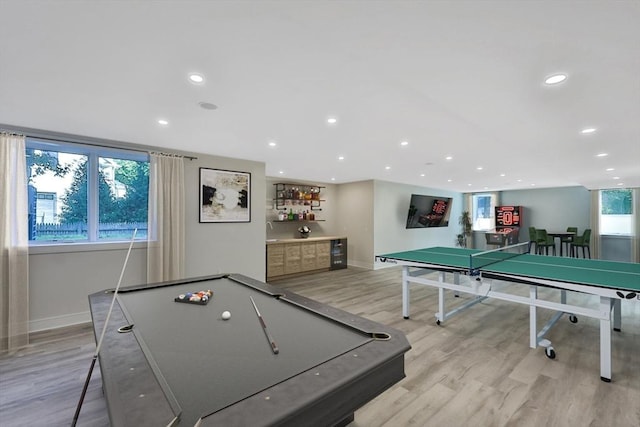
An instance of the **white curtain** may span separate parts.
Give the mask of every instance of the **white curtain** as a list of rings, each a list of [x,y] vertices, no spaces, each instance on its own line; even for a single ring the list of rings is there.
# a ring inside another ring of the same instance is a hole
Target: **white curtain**
[[[28,268],[28,210],[25,141],[24,136],[0,132],[0,198],[0,247],[2,258],[0,264],[0,350],[15,350],[29,343],[29,291]]]
[[[185,250],[185,200],[184,177],[184,159],[180,156],[151,153],[150,157],[149,178],[148,236],[147,265],[147,282],[151,283],[184,278]]]
[[[590,220],[591,238],[590,247],[591,257],[595,259],[600,259],[600,232],[599,228],[600,214],[600,190],[591,190],[590,193],[591,198],[590,203]]]

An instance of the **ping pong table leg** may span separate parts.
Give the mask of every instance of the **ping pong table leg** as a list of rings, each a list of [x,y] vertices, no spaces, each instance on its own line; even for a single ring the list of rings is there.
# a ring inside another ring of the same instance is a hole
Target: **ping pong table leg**
[[[445,289],[442,287],[438,287],[438,301],[439,311],[436,315],[436,324],[439,325],[445,320],[446,313],[445,312]],[[445,273],[440,271],[439,276],[439,282],[443,283],[445,280]]]
[[[409,274],[409,266],[403,266],[402,275],[402,303],[403,307],[402,310],[404,319],[409,319],[410,315],[410,311],[409,302],[410,298],[409,281],[408,282]]]
[[[537,333],[537,308],[535,302],[537,299],[537,286],[529,286],[530,306],[530,348],[536,349],[538,342]]]
[[[613,302],[609,297],[600,296],[600,310],[602,316],[600,320],[600,353],[601,375],[601,380],[607,382],[611,382],[611,321],[611,314]]]
[[[613,327],[614,331],[619,332],[621,331],[621,300],[616,298],[613,302]]]

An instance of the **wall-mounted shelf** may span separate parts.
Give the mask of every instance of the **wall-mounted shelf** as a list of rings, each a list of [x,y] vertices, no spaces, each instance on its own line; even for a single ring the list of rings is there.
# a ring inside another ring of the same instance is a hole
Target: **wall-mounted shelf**
[[[270,221],[270,222],[278,224],[281,223],[287,223],[291,224],[300,223],[311,223],[318,222],[322,222],[326,221],[321,219],[318,219],[314,220],[276,220]]]
[[[325,202],[320,197],[321,190],[326,187],[305,184],[287,183],[275,183],[275,209],[290,209],[295,207],[317,211],[321,210],[321,202]]]

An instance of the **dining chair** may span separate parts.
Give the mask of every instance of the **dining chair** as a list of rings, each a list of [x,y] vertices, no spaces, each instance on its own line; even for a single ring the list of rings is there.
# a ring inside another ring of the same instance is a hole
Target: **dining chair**
[[[532,251],[533,246],[536,245],[536,241],[537,237],[536,232],[536,228],[534,227],[529,227],[529,245],[528,249],[530,254]]]
[[[571,254],[570,253],[570,245],[578,234],[578,228],[576,227],[567,227],[567,232],[572,232],[575,234],[572,236],[562,237],[560,241],[560,244],[565,246],[567,255]]]
[[[553,255],[556,255],[555,239],[547,234],[546,229],[536,229],[536,234],[537,238],[536,243],[537,249],[537,253],[542,255],[544,250],[546,255],[549,255],[549,248],[552,248]]]
[[[582,250],[582,254],[583,258],[586,258],[585,253],[586,248],[586,254],[588,254],[588,258],[591,258],[590,249],[590,243],[591,229],[586,229],[582,236],[578,236],[574,238],[572,243],[570,243],[570,252],[572,257],[578,257],[578,249],[581,248]]]

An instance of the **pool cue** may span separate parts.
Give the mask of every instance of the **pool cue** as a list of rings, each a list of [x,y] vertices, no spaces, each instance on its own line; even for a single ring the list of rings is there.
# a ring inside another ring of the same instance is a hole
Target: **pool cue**
[[[137,232],[137,227],[133,232],[133,233],[126,257],[124,262],[118,282],[114,292],[113,298],[104,323],[100,338],[97,344],[87,377],[86,378],[79,402],[77,406],[71,426],[71,427],[75,427],[79,416],[80,412],[88,387],[93,370],[95,366],[106,331],[106,330],[118,291],[122,281],[123,277]]]
[[[250,297],[251,301],[255,310],[263,330],[268,340],[272,350],[274,354],[278,354],[279,350],[275,342],[271,336],[267,329],[267,327],[251,295]]]

